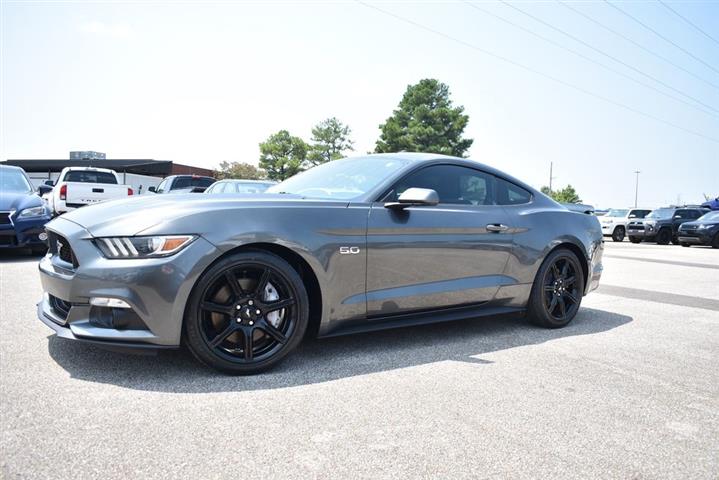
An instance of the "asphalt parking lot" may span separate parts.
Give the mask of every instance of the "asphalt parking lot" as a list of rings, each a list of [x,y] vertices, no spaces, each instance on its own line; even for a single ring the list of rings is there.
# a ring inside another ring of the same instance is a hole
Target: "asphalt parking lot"
[[[719,250],[607,242],[605,251],[605,271],[600,290],[585,298],[582,309],[570,327],[552,331],[535,328],[516,318],[468,321],[307,342],[275,371],[255,377],[226,377],[199,365],[184,351],[151,357],[121,355],[57,339],[35,317],[35,305],[41,294],[35,258],[3,254],[0,258],[1,476],[41,478],[341,478],[719,478]]]

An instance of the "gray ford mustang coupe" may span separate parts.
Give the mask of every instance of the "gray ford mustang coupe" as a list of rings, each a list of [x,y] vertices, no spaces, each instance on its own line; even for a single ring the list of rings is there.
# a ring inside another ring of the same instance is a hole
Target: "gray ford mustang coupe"
[[[45,294],[38,306],[38,317],[61,337],[113,348],[138,349],[178,348],[183,342],[202,363],[232,374],[251,374],[270,368],[290,353],[306,334],[325,337],[370,330],[520,312],[539,325],[550,328],[566,326],[577,313],[583,296],[597,287],[602,271],[603,234],[594,216],[572,212],[522,182],[495,169],[470,160],[439,155],[402,153],[375,155],[337,160],[308,170],[258,195],[183,195],[140,197],[85,207],[62,216],[47,224],[49,252],[38,265]]]

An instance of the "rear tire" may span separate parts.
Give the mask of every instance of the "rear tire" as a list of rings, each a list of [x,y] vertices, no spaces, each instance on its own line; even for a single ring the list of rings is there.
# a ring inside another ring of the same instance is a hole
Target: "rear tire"
[[[629,241],[634,244],[638,244],[642,242],[642,238],[640,237],[633,236],[629,236]]]
[[[570,323],[579,309],[584,291],[584,277],[580,262],[576,255],[568,249],[560,248],[549,254],[542,264],[537,274],[533,285],[528,304],[528,318],[531,323],[547,328],[561,328]]]
[[[656,237],[656,243],[660,245],[668,245],[672,239],[672,235],[670,230],[667,228],[663,229],[661,229],[658,233]]]
[[[691,245],[689,243],[685,242],[681,242],[681,246],[684,247],[690,247]]]
[[[719,233],[717,233],[714,237],[711,244],[712,248],[717,249],[719,249]]]
[[[612,236],[612,240],[615,242],[621,242],[624,240],[625,236],[625,228],[621,226],[614,228],[614,230]]]
[[[184,338],[189,349],[200,362],[228,374],[239,375],[255,374],[273,367],[291,352],[301,341],[308,326],[309,306],[307,292],[297,272],[282,258],[265,251],[247,251],[230,255],[218,261],[203,274],[194,287],[189,299],[184,321]]]

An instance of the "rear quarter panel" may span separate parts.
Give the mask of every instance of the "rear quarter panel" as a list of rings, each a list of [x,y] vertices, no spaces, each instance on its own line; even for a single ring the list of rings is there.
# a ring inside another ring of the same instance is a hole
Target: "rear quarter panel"
[[[559,207],[531,204],[506,207],[512,222],[514,234],[514,248],[507,265],[506,275],[515,279],[517,283],[512,294],[512,303],[523,304],[528,300],[531,286],[544,259],[552,250],[563,244],[572,244],[583,254],[581,260],[587,268],[588,278],[585,287],[585,293],[589,290],[593,271],[601,272],[601,259],[603,240],[601,228],[598,220],[594,215],[572,212]],[[508,292],[501,292],[505,297],[509,297]]]

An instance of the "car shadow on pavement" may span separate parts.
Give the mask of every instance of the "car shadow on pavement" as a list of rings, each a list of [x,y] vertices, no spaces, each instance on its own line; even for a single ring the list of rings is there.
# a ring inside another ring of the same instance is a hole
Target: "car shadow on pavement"
[[[199,364],[187,350],[167,351],[154,356],[131,355],[112,352],[96,347],[50,336],[48,346],[50,356],[75,379],[111,384],[130,389],[175,393],[201,393],[274,389],[325,382],[344,378],[445,361],[459,361],[481,364],[493,363],[476,357],[490,352],[553,341],[565,337],[594,334],[610,330],[631,322],[632,317],[610,312],[583,307],[571,324],[565,328],[552,330],[534,327],[521,317],[482,318],[415,327],[411,327],[319,340],[307,340],[275,369],[255,376],[237,377],[224,375]]]
[[[10,249],[6,250],[0,250],[0,264],[7,263],[21,263],[38,262],[44,255],[44,254],[33,252],[29,249]]]

